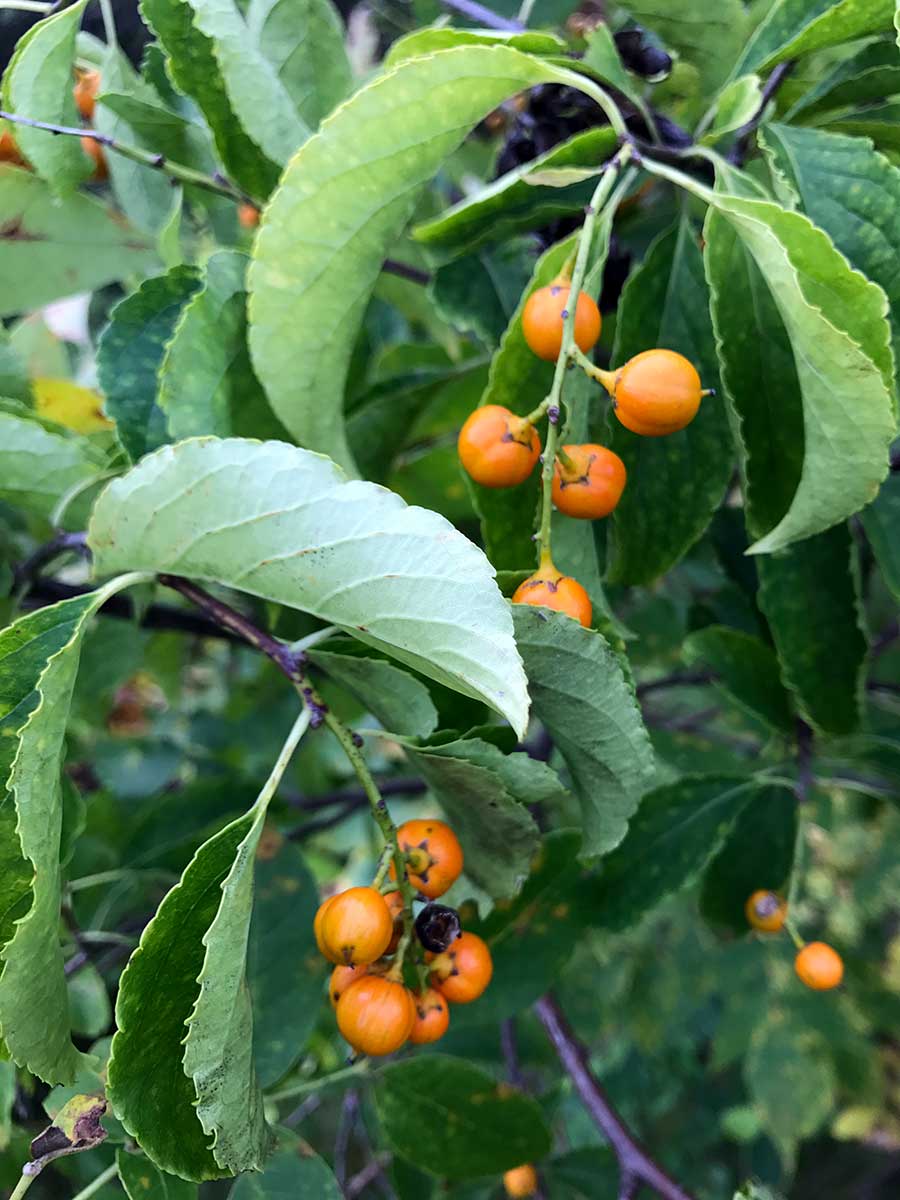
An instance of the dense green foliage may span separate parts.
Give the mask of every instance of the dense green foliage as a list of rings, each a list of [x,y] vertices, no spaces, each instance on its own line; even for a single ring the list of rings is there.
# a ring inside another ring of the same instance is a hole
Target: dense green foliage
[[[545,1200],[629,1197],[628,1153],[600,1111],[608,1099],[649,1154],[637,1175],[668,1200],[888,1200],[900,1184],[900,891],[900,445],[895,449],[900,339],[900,62],[893,0],[691,0],[501,4],[475,29],[426,0],[355,9],[346,24],[329,0],[141,0],[149,43],[137,67],[117,47],[109,3],[105,43],[84,32],[82,1],[38,9],[3,75],[0,171],[0,1191],[49,1200],[98,1183],[100,1200],[195,1200],[202,1182],[212,1196],[497,1200],[504,1171],[534,1161]],[[458,833],[467,866],[445,898],[492,950],[494,978],[479,1003],[454,1007],[442,1042],[351,1064],[333,1021],[311,923],[321,894],[382,878],[400,821],[441,814]],[[626,429],[587,364],[539,360],[522,331],[526,299],[572,266],[605,318],[593,360],[603,373],[656,346],[686,355],[709,390],[693,423],[664,438]],[[550,516],[549,472],[502,491],[477,485],[459,468],[455,436],[479,404],[502,404],[549,436],[545,398],[563,406],[563,440],[609,445],[628,468],[623,500],[605,521]],[[835,945],[847,967],[840,989],[810,992],[794,974],[791,937],[752,933],[743,906],[757,888],[787,897],[792,936]],[[535,537],[591,597],[593,627],[508,599],[536,565]],[[100,72],[95,111],[78,115],[72,82],[88,68]],[[109,178],[98,178],[78,138],[99,133]],[[595,1098],[579,1099],[578,1039]]]

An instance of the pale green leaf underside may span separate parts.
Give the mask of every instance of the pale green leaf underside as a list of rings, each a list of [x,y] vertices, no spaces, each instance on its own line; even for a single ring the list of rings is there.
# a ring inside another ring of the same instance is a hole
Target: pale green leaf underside
[[[20,695],[16,708],[23,717],[21,726],[8,711],[4,716],[4,735],[16,738],[9,780],[2,780],[9,792],[0,809],[12,801],[16,815],[15,831],[5,818],[0,825],[4,837],[17,838],[23,858],[29,861],[33,870],[30,907],[14,921],[14,932],[0,954],[0,1031],[14,1061],[48,1083],[70,1083],[86,1060],[71,1042],[68,999],[59,934],[60,910],[60,854],[63,820],[61,772],[67,718],[79,660],[82,635],[88,618],[114,593],[141,580],[141,576],[125,576],[86,596],[75,598],[22,619],[5,631],[0,643],[0,691],[6,707]],[[45,658],[33,652],[46,642],[50,654]],[[3,846],[3,861],[9,862],[9,850]],[[9,761],[8,750],[3,753],[4,764]],[[24,677],[23,670],[36,672]]]
[[[737,130],[754,116],[759,107],[761,98],[761,82],[759,76],[752,74],[747,74],[731,82],[720,94],[716,103],[715,113],[708,132],[702,140],[708,142],[715,141],[729,133]]]
[[[49,517],[59,499],[73,487],[97,474],[103,461],[86,439],[57,435],[35,421],[0,412],[0,498],[44,517]]]
[[[542,31],[505,32],[501,31],[470,29],[459,29],[445,25],[435,25],[416,30],[394,41],[384,61],[385,67],[392,68],[409,59],[431,54],[436,51],[469,45],[480,46],[503,45],[525,53],[538,55],[560,53],[566,48],[564,41],[554,34]]]
[[[578,76],[504,46],[469,45],[448,49],[400,63],[340,106],[292,159],[262,219],[249,275],[250,346],[256,370],[278,417],[300,444],[327,453],[352,472],[353,464],[344,427],[343,394],[355,336],[383,261],[415,209],[422,188],[474,125],[511,94],[543,82],[569,83],[577,87],[592,86]]]
[[[387,489],[359,481],[347,482],[329,459],[282,443],[231,439],[196,439],[157,451],[104,491],[96,503],[89,536],[99,574],[115,572],[121,563],[141,564],[141,568],[215,581],[310,612],[435,679],[493,706],[521,733],[527,721],[528,701],[524,672],[513,640],[511,616],[484,555],[440,515],[407,505]]]
[[[19,41],[12,59],[3,75],[2,97],[4,108],[18,115],[51,123],[71,126],[77,123],[78,115],[72,91],[72,71],[75,55],[75,38],[87,0],[81,0],[69,8],[32,26]],[[17,125],[15,136],[23,154],[39,174],[60,191],[72,188],[91,173],[92,167],[77,138],[52,136],[45,131]]]

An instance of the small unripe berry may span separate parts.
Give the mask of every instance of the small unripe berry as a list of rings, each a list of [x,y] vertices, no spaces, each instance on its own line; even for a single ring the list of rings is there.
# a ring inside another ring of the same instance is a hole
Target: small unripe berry
[[[408,1040],[415,1044],[430,1044],[440,1039],[446,1032],[449,1025],[449,1009],[446,998],[437,989],[429,988],[424,993],[413,995],[417,1016]]]
[[[471,412],[459,433],[457,448],[461,464],[471,478],[480,485],[490,488],[512,487],[524,482],[531,474],[540,454],[540,442],[535,428],[503,406],[485,405]]]
[[[534,1167],[530,1164],[524,1164],[506,1172],[503,1177],[504,1188],[510,1200],[525,1200],[536,1193],[538,1184],[537,1174]]]
[[[843,962],[839,954],[830,946],[821,942],[812,942],[804,946],[798,953],[795,960],[795,970],[801,981],[808,987],[814,990],[830,990],[838,986],[842,981],[844,970]]]
[[[549,285],[533,292],[526,302],[522,316],[522,328],[524,337],[530,349],[539,357],[547,361],[556,361],[561,353],[565,318],[563,314],[567,312],[571,290],[569,282],[559,278]],[[585,353],[591,350],[600,336],[602,320],[599,310],[594,300],[582,290],[577,297],[574,331],[575,344]]]
[[[611,450],[597,444],[563,445],[561,454],[555,464],[552,485],[552,499],[557,509],[568,516],[584,519],[598,519],[606,517],[616,508],[626,484],[626,468],[620,457]]]
[[[745,913],[749,924],[755,929],[762,932],[772,933],[780,931],[784,924],[787,917],[787,905],[785,901],[773,892],[766,890],[758,890],[749,897],[745,905]]]

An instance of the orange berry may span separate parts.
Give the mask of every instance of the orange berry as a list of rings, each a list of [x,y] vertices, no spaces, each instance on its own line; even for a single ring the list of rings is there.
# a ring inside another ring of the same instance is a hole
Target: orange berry
[[[485,487],[498,488],[516,486],[529,477],[540,455],[540,442],[535,428],[503,406],[485,405],[473,411],[464,423],[458,438],[458,454],[463,467],[473,480]]]
[[[404,906],[403,897],[399,891],[394,891],[384,895],[384,899],[392,918],[393,924],[393,933],[386,952],[390,954],[397,948],[403,931],[403,916]]]
[[[463,932],[447,950],[436,956],[427,956],[431,962],[432,982],[450,1002],[460,1004],[472,1002],[482,995],[489,983],[493,972],[493,965],[489,948],[483,940],[473,933]]]
[[[91,137],[82,136],[80,140],[83,149],[94,164],[94,172],[90,178],[90,182],[104,182],[108,177],[108,164],[101,144]]]
[[[578,621],[588,629],[592,624],[592,605],[587,592],[575,579],[565,576],[550,563],[541,567],[518,587],[511,598],[513,603],[546,607],[564,613]]]
[[[557,361],[562,347],[564,323],[570,292],[570,283],[558,277],[550,285],[534,291],[526,302],[522,316],[522,328],[527,345],[537,356],[547,361]],[[580,291],[577,301],[575,319],[574,339],[578,347],[586,353],[592,349],[600,335],[602,322],[599,310],[593,299],[586,292]]]
[[[96,97],[99,90],[101,77],[98,70],[87,70],[79,73],[73,89],[74,98],[80,115],[88,121],[92,119],[94,114]]]
[[[398,845],[408,856],[407,874],[410,883],[415,889],[431,899],[439,897],[451,887],[462,871],[464,860],[461,846],[451,828],[444,822],[433,818],[406,821],[398,830]],[[391,878],[397,878],[393,862],[390,867]]]
[[[446,1032],[449,1025],[449,1010],[446,998],[434,988],[430,988],[420,994],[415,994],[416,1019],[409,1037],[412,1044],[428,1044],[439,1040]]]
[[[821,942],[812,942],[804,946],[798,953],[795,960],[795,971],[802,982],[808,987],[814,990],[830,990],[838,986],[842,981],[844,970],[843,962],[839,954],[830,946]]]
[[[635,356],[615,373],[614,408],[618,420],[632,432],[645,436],[663,436],[683,429],[693,420],[699,408],[702,395],[701,381],[695,367],[681,355],[666,349],[651,349]]]
[[[21,154],[17,143],[12,133],[7,129],[0,129],[0,162],[8,162],[17,165],[25,165],[25,161]]]
[[[409,1037],[417,1016],[415,1003],[412,994],[403,984],[382,976],[366,975],[348,986],[339,999],[336,1010],[338,1028],[345,1039],[356,1051],[372,1056],[389,1054],[399,1049]]]
[[[393,933],[393,919],[381,894],[371,887],[353,887],[332,898],[322,916],[321,925],[321,938],[326,954],[332,961],[348,966],[372,963],[386,952]]]
[[[330,978],[329,987],[329,998],[333,1008],[336,1008],[339,1000],[348,987],[366,974],[369,968],[365,964],[357,966],[345,966],[340,964],[335,966]]]
[[[259,225],[260,215],[259,209],[255,205],[246,202],[240,204],[237,212],[239,224],[246,229],[252,229]]]
[[[512,1200],[523,1200],[536,1194],[538,1183],[537,1174],[534,1167],[530,1164],[525,1164],[504,1173],[503,1184],[508,1197]]]
[[[745,913],[749,924],[755,929],[762,932],[772,933],[780,931],[784,925],[787,915],[787,903],[772,891],[764,890],[757,890],[747,900],[745,906]]]
[[[331,961],[337,961],[332,958],[323,936],[323,924],[325,913],[335,897],[328,897],[322,902],[318,908],[314,918],[314,934],[318,949],[323,956]]]
[[[626,483],[626,468],[619,456],[609,449],[596,444],[564,445],[562,451],[569,461],[566,465],[560,458],[555,463],[552,485],[552,499],[557,509],[566,515],[577,518],[596,519],[608,516],[618,504]]]

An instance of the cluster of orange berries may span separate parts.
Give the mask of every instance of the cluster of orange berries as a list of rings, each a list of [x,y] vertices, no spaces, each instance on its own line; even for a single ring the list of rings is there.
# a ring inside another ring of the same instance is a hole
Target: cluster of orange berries
[[[83,120],[88,123],[93,119],[97,95],[100,85],[100,72],[95,70],[78,71],[73,91],[76,106]],[[80,140],[83,150],[94,163],[94,172],[91,178],[92,182],[102,182],[108,178],[108,168],[102,146],[92,137],[82,136]],[[0,134],[0,162],[8,162],[21,166],[28,165],[21,153],[13,134],[6,128]]]
[[[814,990],[830,990],[838,986],[843,979],[844,967],[841,957],[833,948],[825,943],[817,941],[801,945],[795,959],[795,970],[797,975],[806,986]],[[755,930],[765,933],[777,933],[786,925],[788,917],[788,907],[786,901],[775,893],[767,890],[757,890],[749,897],[745,905],[745,912],[748,922]]]
[[[456,912],[441,905],[427,905],[415,920],[415,928],[428,968],[428,985],[416,991],[407,987],[403,978],[404,954],[397,952],[412,939],[400,890],[383,893],[374,886],[351,888],[322,902],[315,916],[314,931],[319,951],[335,965],[328,988],[340,1032],[355,1051],[373,1056],[391,1054],[408,1041],[420,1045],[437,1041],[446,1033],[450,1020],[449,1003],[463,1004],[476,1000],[489,985],[493,968],[489,948],[478,935],[460,931]],[[398,846],[404,857],[409,884],[423,897],[432,901],[446,892],[463,870],[463,853],[455,834],[443,821],[425,819],[408,821],[398,829]],[[395,867],[391,863],[390,878],[396,879]]]
[[[685,428],[697,414],[703,393],[699,376],[692,364],[682,356],[666,349],[653,349],[640,353],[614,373],[594,368],[589,372],[609,390],[617,419],[632,432],[645,436],[664,436]],[[541,454],[541,444],[533,423],[500,405],[486,405],[473,411],[463,426],[458,439],[458,454],[463,467],[473,480],[488,488],[505,488],[523,483],[531,474]],[[593,520],[607,517],[616,507],[626,486],[627,472],[621,458],[603,445],[589,444],[566,444],[557,449],[552,478],[552,501],[558,511],[570,517]],[[522,317],[522,332],[530,349],[545,361],[557,361],[562,349],[564,325],[571,291],[569,280],[561,274],[549,285],[533,292],[526,303]],[[576,580],[559,572],[549,559],[513,593],[513,602],[548,607],[568,614],[589,628],[593,609],[587,592]],[[596,302],[583,290],[577,297],[574,321],[574,341],[582,355],[590,352],[600,336],[602,321]]]

